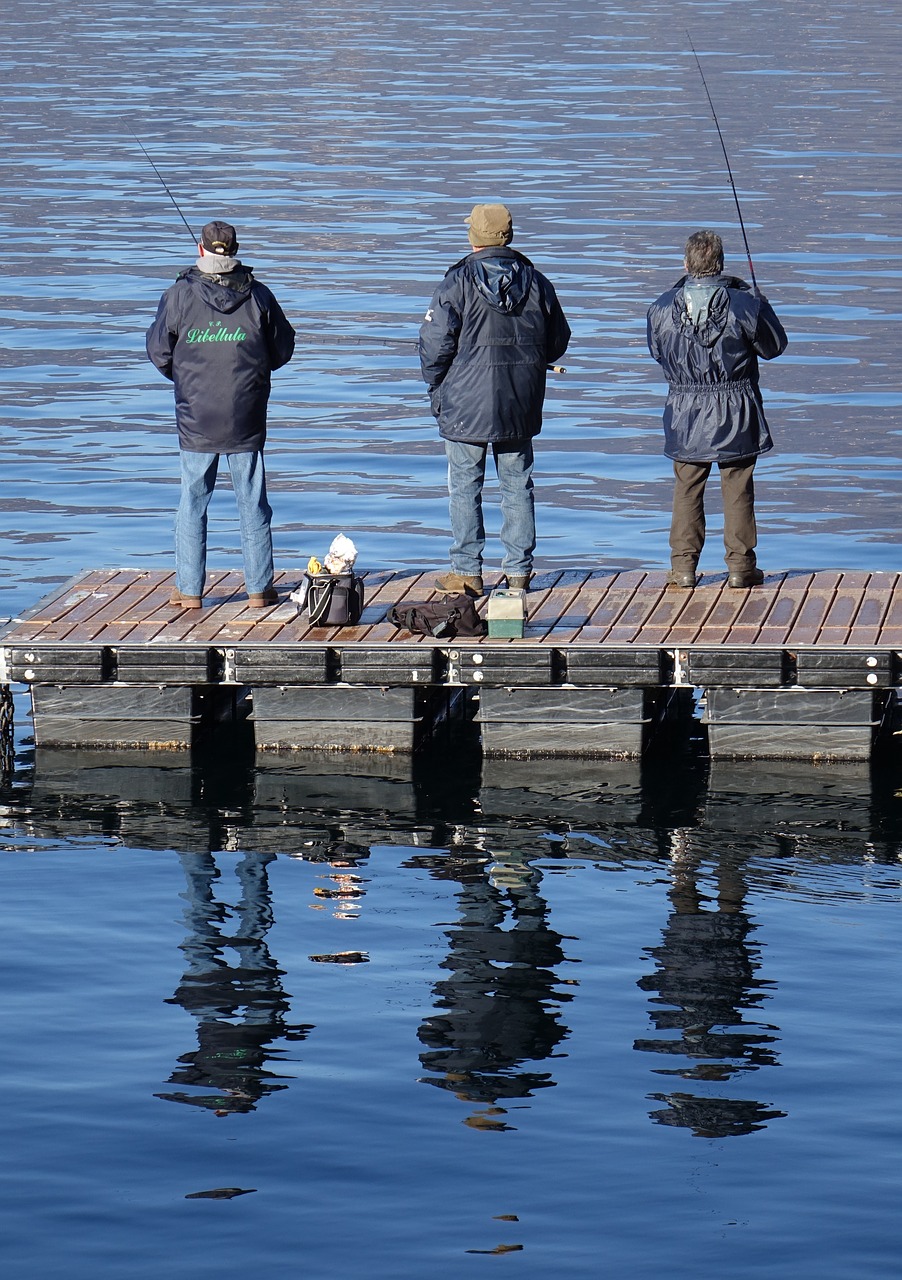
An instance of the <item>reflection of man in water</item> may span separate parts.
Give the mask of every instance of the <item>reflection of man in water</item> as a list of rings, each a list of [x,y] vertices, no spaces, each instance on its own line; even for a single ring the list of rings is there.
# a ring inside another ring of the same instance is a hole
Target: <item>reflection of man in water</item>
[[[438,1012],[421,1027],[418,1037],[431,1050],[420,1055],[425,1069],[441,1074],[427,1082],[454,1092],[461,1099],[493,1105],[500,1099],[530,1097],[533,1090],[556,1084],[549,1072],[519,1070],[523,1062],[542,1062],[569,1033],[558,1021],[558,1005],[572,997],[555,990],[561,981],[552,968],[565,960],[561,936],[548,926],[548,906],[538,893],[541,874],[522,860],[497,862],[488,878],[483,858],[470,862],[456,861],[449,870],[433,868],[434,873],[457,879],[462,887],[457,897],[460,916],[457,926],[449,931],[449,955],[442,965],[451,975],[434,987]],[[477,1113],[467,1121],[475,1127],[505,1128],[504,1123],[485,1119],[486,1113]]]
[[[733,1075],[776,1064],[774,1027],[760,1023],[756,1032],[743,1022],[743,1011],[758,1008],[770,984],[756,978],[757,951],[748,940],[754,928],[743,908],[746,889],[736,854],[725,853],[717,866],[717,910],[703,910],[703,896],[697,884],[702,854],[687,848],[689,833],[673,832],[673,881],[669,896],[673,907],[659,947],[647,949],[659,968],[637,984],[644,990],[656,993],[649,1013],[657,1030],[678,1035],[635,1040],[634,1048],[685,1059],[685,1065],[656,1068],[657,1073],[701,1081],[727,1081]],[[724,1136],[750,1132],[783,1113],[765,1110],[758,1102],[679,1093],[651,1095],[669,1108],[651,1113],[658,1123],[692,1128],[697,1136]]]
[[[243,894],[234,910],[214,898],[213,887],[220,874],[211,853],[180,854],[187,881],[185,917],[190,930],[181,948],[189,964],[171,1003],[179,1004],[197,1020],[198,1049],[178,1058],[184,1066],[173,1073],[169,1082],[209,1091],[204,1093],[160,1093],[157,1097],[211,1109],[220,1115],[252,1111],[259,1098],[288,1086],[276,1082],[283,1078],[263,1066],[283,1052],[270,1046],[277,1039],[297,1040],[305,1038],[312,1026],[291,1026],[284,1021],[291,1005],[281,985],[282,973],[270,955],[264,939],[273,921],[267,867],[276,854],[244,854],[235,871]],[[235,914],[238,928],[224,933],[225,920]],[[227,948],[238,958],[231,963],[224,958]]]

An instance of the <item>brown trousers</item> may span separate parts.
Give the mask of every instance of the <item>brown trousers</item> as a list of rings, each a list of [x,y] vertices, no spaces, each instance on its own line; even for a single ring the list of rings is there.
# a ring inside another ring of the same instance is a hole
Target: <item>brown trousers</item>
[[[742,572],[756,568],[757,531],[754,510],[754,472],[756,457],[751,457],[718,464],[724,512],[725,561],[730,572]],[[674,461],[675,482],[670,538],[671,562],[674,571],[695,571],[705,539],[704,491],[713,463],[693,463]]]

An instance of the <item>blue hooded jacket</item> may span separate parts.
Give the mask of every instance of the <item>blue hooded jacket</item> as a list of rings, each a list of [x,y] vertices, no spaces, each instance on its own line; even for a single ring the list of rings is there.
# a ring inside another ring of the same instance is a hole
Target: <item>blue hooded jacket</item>
[[[570,330],[552,285],[525,256],[508,247],[491,247],[472,252],[449,269],[434,295],[420,329],[419,346],[421,368],[442,438],[470,443],[493,443],[533,438],[541,429],[547,365],[562,357],[570,340]]]
[[[230,270],[212,276],[193,267],[181,273],[174,284],[162,295],[155,320],[147,332],[146,348],[149,359],[174,385],[179,448],[189,452],[216,453],[251,452],[263,449],[266,433],[266,414],[271,385],[270,373],[291,360],[296,335],[271,291],[253,278],[252,270],[238,263]]]
[[[723,462],[761,455],[773,447],[760,393],[758,359],[772,360],[786,349],[787,335],[766,298],[753,292],[743,280],[722,274],[716,277],[682,278],[650,307],[647,317],[648,350],[662,368],[669,385],[663,418],[666,457],[682,462]]]

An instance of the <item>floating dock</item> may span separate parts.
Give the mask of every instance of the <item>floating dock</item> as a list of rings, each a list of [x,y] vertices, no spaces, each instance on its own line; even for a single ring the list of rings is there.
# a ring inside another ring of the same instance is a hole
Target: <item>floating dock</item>
[[[793,571],[768,575],[760,588],[730,589],[724,574],[706,578],[692,592],[667,587],[665,572],[567,570],[541,574],[532,581],[524,637],[438,640],[399,630],[385,618],[390,606],[440,598],[432,572],[367,572],[365,608],[358,626],[312,627],[288,597],[303,575],[277,573],[278,605],[249,610],[239,572],[210,573],[202,611],[184,611],[168,604],[175,579],[166,571],[88,570],[47,596],[0,632],[0,685],[26,685],[30,690],[36,743],[41,746],[187,749],[230,725],[245,725],[261,752],[306,749],[410,753],[450,727],[468,724],[484,755],[637,758],[701,712],[712,757],[864,760],[896,734],[902,678],[902,579],[895,573]]]

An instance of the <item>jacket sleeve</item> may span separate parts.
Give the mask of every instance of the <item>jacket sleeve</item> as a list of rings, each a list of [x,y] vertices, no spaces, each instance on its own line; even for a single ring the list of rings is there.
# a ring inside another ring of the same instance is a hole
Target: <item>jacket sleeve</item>
[[[160,299],[156,316],[146,335],[146,351],[149,359],[164,376],[172,380],[173,351],[178,337],[172,312],[171,300],[167,291]]]
[[[270,292],[267,303],[266,336],[272,370],[279,369],[289,362],[294,352],[296,337],[294,329],[286,317],[280,305]]]
[[[781,355],[786,348],[788,340],[785,330],[764,295],[758,294],[759,306],[752,344],[757,354],[766,361]]]
[[[656,320],[658,309],[656,303],[647,311],[647,334],[646,332],[648,350],[652,358],[660,364],[662,357],[658,336]]]
[[[433,297],[420,328],[418,346],[422,376],[430,392],[434,391],[445,378],[456,355],[462,321],[460,313],[453,304],[449,290],[441,285]]]
[[[547,301],[548,323],[546,337],[546,359],[548,363],[552,363],[560,358],[566,352],[571,336],[571,330],[552,285],[547,281]]]

